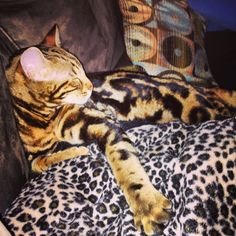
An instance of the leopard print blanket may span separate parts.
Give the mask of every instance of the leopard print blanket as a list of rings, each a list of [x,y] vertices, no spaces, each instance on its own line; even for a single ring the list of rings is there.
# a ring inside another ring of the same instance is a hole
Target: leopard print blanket
[[[174,122],[158,125],[144,125],[129,129],[128,133],[140,154],[140,160],[154,185],[159,190],[172,201],[172,218],[164,228],[162,234],[166,236],[177,235],[201,235],[205,236],[212,235],[235,235],[236,227],[236,118],[220,121],[209,121],[196,126],[186,125],[180,122]],[[62,162],[51,167],[48,171],[33,179],[24,186],[21,193],[4,215],[2,220],[11,232],[15,235],[43,235],[56,236],[60,235],[105,236],[126,236],[145,235],[135,229],[132,215],[121,191],[116,183],[108,163],[96,144],[92,142],[89,146],[91,155]]]

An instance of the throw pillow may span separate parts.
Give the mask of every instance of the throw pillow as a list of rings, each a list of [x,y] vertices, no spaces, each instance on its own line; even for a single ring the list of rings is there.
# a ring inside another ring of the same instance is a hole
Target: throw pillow
[[[212,77],[209,67],[205,50],[204,45],[205,22],[203,18],[191,9],[185,0],[119,0],[120,8],[123,16],[124,36],[127,52],[134,65],[142,66],[148,74],[166,77],[173,77],[186,80],[186,81],[206,86],[215,86],[216,84]]]

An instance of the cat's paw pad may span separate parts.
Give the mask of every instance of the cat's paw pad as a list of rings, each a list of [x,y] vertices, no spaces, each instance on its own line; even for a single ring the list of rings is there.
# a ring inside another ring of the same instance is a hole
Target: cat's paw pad
[[[170,201],[160,193],[154,189],[153,192],[143,192],[137,193],[136,198],[134,209],[134,221],[136,228],[140,230],[142,225],[144,231],[147,235],[151,235],[155,233],[156,232],[160,232],[163,228],[163,224],[164,224],[168,221],[170,217],[170,213],[169,212],[171,208],[172,205]]]

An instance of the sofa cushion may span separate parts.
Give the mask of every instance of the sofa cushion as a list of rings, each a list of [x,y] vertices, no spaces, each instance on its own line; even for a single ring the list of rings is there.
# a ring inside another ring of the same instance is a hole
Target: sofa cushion
[[[63,47],[67,49],[72,53],[79,57],[85,68],[86,72],[94,72],[111,70],[124,65],[120,61],[128,61],[122,32],[123,26],[119,6],[117,1],[76,0],[63,1],[65,0],[56,0],[52,1],[44,0],[39,1],[31,1],[31,3],[16,7],[17,6],[7,3],[4,8],[0,8],[0,21],[2,25],[14,39],[20,47],[26,47],[34,44],[38,44],[55,23],[59,26],[62,37]],[[22,4],[28,0],[21,0]]]
[[[25,158],[22,144],[20,140],[15,121],[12,106],[10,94],[8,90],[8,85],[5,76],[4,68],[9,58],[10,54],[14,52],[17,49],[16,46],[7,35],[5,31],[0,27],[0,112],[1,116],[0,123],[0,184],[1,188],[0,195],[0,213],[3,213],[5,210],[18,194],[21,188],[26,181],[28,177],[29,170],[27,162]]]

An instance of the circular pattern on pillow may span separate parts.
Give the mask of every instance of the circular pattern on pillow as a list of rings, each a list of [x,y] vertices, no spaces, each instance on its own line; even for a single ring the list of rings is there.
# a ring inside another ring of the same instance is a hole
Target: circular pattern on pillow
[[[143,2],[141,2],[136,0],[132,0],[130,1],[126,1],[121,9],[125,21],[126,21],[130,23],[138,24],[141,23],[148,21],[152,16],[152,8]]]
[[[188,43],[187,41],[180,37],[176,36],[172,36],[165,38],[163,41],[163,54],[165,58],[171,65],[176,67],[179,68],[185,68],[189,66],[190,66],[191,63],[193,58],[191,47]]]
[[[127,51],[132,61],[141,61],[146,60],[153,57],[156,53],[157,43],[155,35],[147,28],[142,27],[137,25],[130,25],[125,27],[124,31],[125,37],[125,42]]]

